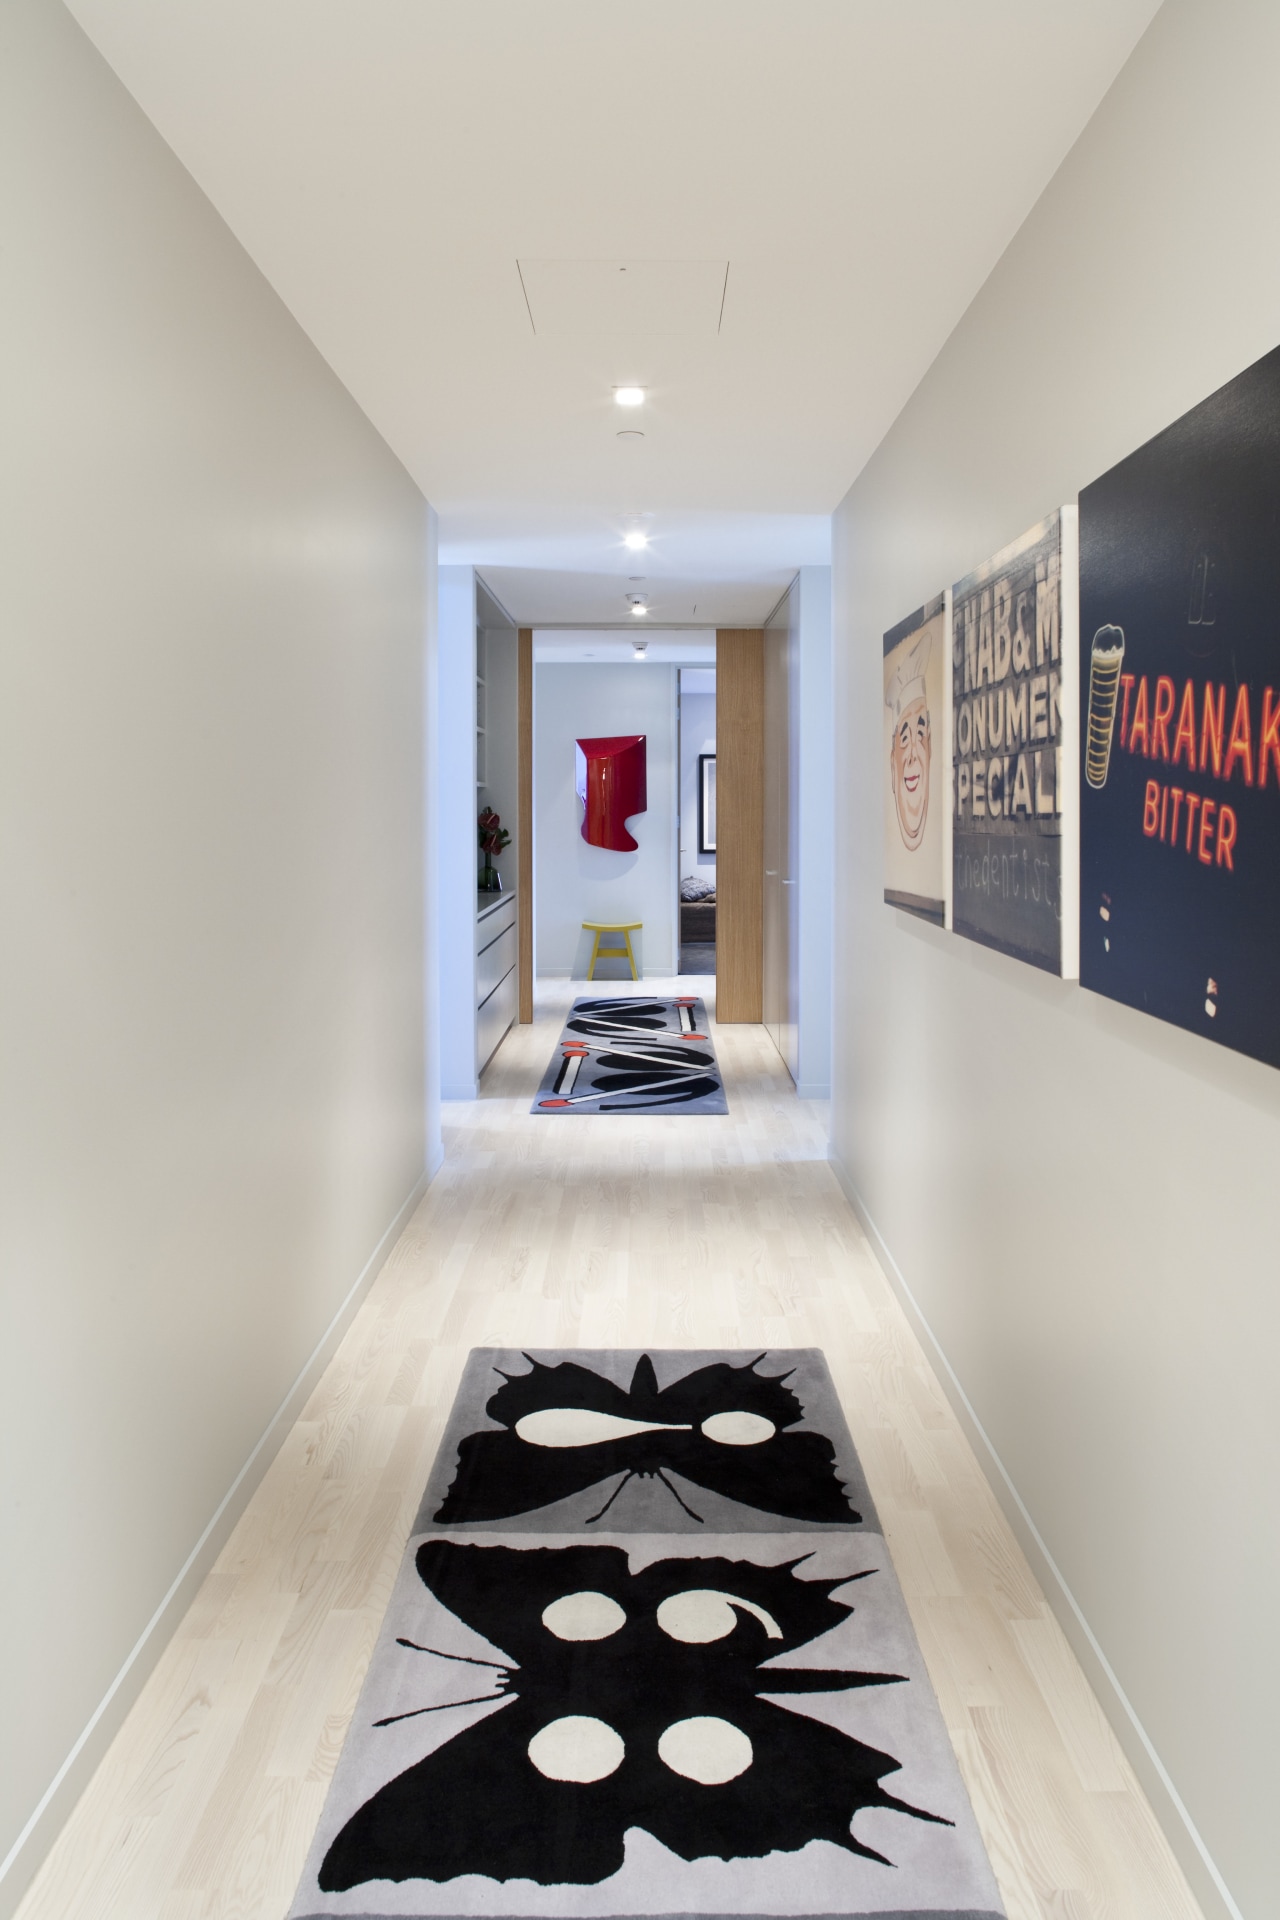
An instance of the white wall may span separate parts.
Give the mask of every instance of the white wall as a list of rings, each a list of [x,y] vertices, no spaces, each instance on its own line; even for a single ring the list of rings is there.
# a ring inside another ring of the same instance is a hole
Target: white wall
[[[716,861],[714,853],[699,853],[699,755],[716,752],[715,685],[714,668],[680,669],[680,764],[679,877],[692,876],[715,883]]]
[[[0,1891],[10,1905],[268,1457],[271,1440],[233,1488],[300,1376],[417,1191],[424,1171],[423,715],[429,520],[419,493],[69,16],[51,0],[7,0],[0,12],[0,224],[3,246],[0,568],[0,1020],[0,1437],[4,1578],[0,1585],[0,1858],[27,1829]],[[110,1701],[51,1799],[43,1798],[107,1695]]]
[[[476,633],[476,575],[470,566],[443,566],[438,569],[439,619],[438,677],[440,719],[436,797],[440,1006],[440,1085],[443,1099],[474,1099],[476,1091],[475,1034],[476,984],[475,928],[478,866],[475,637]]]
[[[436,828],[442,727],[440,699],[438,516],[429,503],[426,508],[426,561],[423,580],[424,601],[422,842],[423,860],[424,938],[423,966],[424,1062],[423,1088],[426,1173],[429,1179],[438,1171],[444,1157],[441,1121],[440,1049],[441,1038],[439,872],[439,848]]]
[[[1229,1910],[1216,1872],[1250,1920],[1275,1912],[1275,1728],[1280,1717],[1280,1531],[1274,1522],[1280,1474],[1280,1276],[1273,1194],[1280,1157],[1280,1074],[895,912],[880,901],[881,632],[1277,343],[1280,320],[1280,166],[1280,11],[1271,0],[1168,0],[1126,69],[836,516],[834,592],[839,740],[834,1154],[970,1401],[1057,1570],[1036,1550],[1051,1592],[1106,1694],[1104,1656],[1120,1686],[1109,1703],[1211,1912]],[[1163,1767],[1214,1865],[1205,1864],[1158,1775]]]
[[[787,867],[790,884],[778,898],[788,902],[793,962],[786,1030],[776,1034],[801,1098],[828,1098],[831,1089],[832,923],[834,881],[832,660],[831,655],[831,571],[827,567],[802,568],[766,623],[766,645],[785,649],[786,673],[789,803],[783,810],[788,831],[788,849],[774,848],[780,866]],[[782,669],[782,657],[766,660],[766,721],[772,684],[777,698],[783,697],[771,674]],[[770,938],[768,895],[769,834],[766,826],[766,944]],[[770,756],[766,737],[766,804],[768,808]],[[766,945],[766,986],[771,971]],[[766,1007],[766,1024],[774,1014]]]
[[[492,628],[485,632],[486,776],[484,788],[477,796],[478,802],[492,806],[511,837],[508,845],[493,861],[501,876],[505,892],[518,889],[519,875],[518,656],[518,634],[514,628]],[[484,856],[479,853],[477,832],[477,859],[483,863]]]
[[[643,920],[643,936],[633,936],[646,973],[674,974],[677,968],[676,667],[656,664],[570,665],[540,663],[535,667],[534,768],[535,953],[537,972],[548,976],[584,975],[592,940],[580,931],[583,919]],[[588,845],[581,837],[582,808],[575,794],[575,738],[639,733],[647,736],[647,811],[627,823],[640,850],[624,853]],[[596,978],[619,977],[623,966],[611,962]]]
[[[832,692],[832,584],[830,567],[802,567],[790,593],[798,623],[800,658],[799,892],[800,896],[799,1075],[796,1088],[802,1098],[827,1098],[831,1089],[832,1029],[832,960],[834,876],[834,738]]]
[[[800,817],[801,719],[799,604],[798,583],[794,581],[765,621],[763,691],[764,801],[762,927],[762,1021],[794,1081],[799,1083],[800,975]]]

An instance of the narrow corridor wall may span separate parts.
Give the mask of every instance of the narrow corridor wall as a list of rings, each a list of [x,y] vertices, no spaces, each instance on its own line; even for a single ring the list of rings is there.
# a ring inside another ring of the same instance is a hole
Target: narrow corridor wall
[[[1256,1920],[1274,1911],[1273,1729],[1280,1714],[1280,1541],[1273,1517],[1280,1474],[1280,1278],[1273,1194],[1280,1157],[1280,1074],[891,910],[881,901],[881,633],[1272,347],[1280,336],[1280,122],[1272,100],[1280,59],[1280,12],[1267,0],[1167,0],[1101,107],[835,517],[834,536],[838,818],[834,1158],[1017,1492],[1024,1537],[1136,1760],[1209,1913],[1239,1911]]]
[[[269,1454],[294,1389],[420,1187],[424,1169],[423,669],[430,530],[422,497],[157,134],[55,0],[7,0],[0,12],[0,392],[0,648],[0,1021],[0,1495],[3,1501],[0,1790],[0,1911],[9,1908]]]

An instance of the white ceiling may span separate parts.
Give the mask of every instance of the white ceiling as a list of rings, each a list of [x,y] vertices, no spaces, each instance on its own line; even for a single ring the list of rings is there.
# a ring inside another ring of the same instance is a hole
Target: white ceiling
[[[499,600],[523,625],[597,628],[615,624],[631,628],[630,596],[642,597],[649,608],[649,623],[700,628],[757,626],[775,606],[795,572],[795,564],[746,571],[747,559],[736,577],[731,557],[722,572],[691,578],[662,565],[661,559],[624,553],[618,559],[616,572],[485,565],[480,570]],[[827,556],[824,550],[801,558],[823,564]],[[820,529],[825,542],[826,522],[820,521]]]
[[[828,516],[911,392],[1087,120],[1157,8],[1153,0],[566,0],[68,0],[76,16],[440,512],[443,560],[480,564],[519,620],[605,623],[624,616],[628,574],[641,571],[672,617],[747,624],[762,618],[798,565],[827,559]],[[654,542],[641,570],[621,548],[621,532],[645,516]],[[611,389],[632,380],[648,386],[649,404],[623,417]],[[624,265],[637,276],[629,299],[606,277]],[[722,304],[713,330],[709,315],[718,272]]]
[[[686,668],[715,667],[716,651],[714,631],[700,634],[674,632],[647,627],[641,632],[578,629],[538,630],[533,639],[535,664],[593,663],[597,664],[676,665]],[[646,649],[643,659],[637,661],[632,647],[635,641],[644,641]]]

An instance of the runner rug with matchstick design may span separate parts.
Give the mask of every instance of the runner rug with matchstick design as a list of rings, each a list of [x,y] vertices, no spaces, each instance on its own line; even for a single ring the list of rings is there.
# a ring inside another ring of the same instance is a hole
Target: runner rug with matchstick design
[[[470,1355],[307,1861],[291,1920],[786,1920],[1001,1920],[1003,1909],[849,1433],[821,1352],[576,1351],[544,1354],[483,1348]]]
[[[671,998],[582,997],[576,1000],[531,1109],[540,1114],[606,1114],[650,1111],[701,1114],[725,1114],[728,1108],[702,999],[692,996]]]

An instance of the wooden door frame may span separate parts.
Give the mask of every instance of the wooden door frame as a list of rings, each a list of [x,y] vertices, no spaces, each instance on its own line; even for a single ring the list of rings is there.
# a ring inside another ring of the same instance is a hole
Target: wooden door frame
[[[717,630],[716,679],[717,804],[716,909],[716,1017],[718,1023],[761,1023],[763,1006],[764,696],[764,632],[757,630]]]

